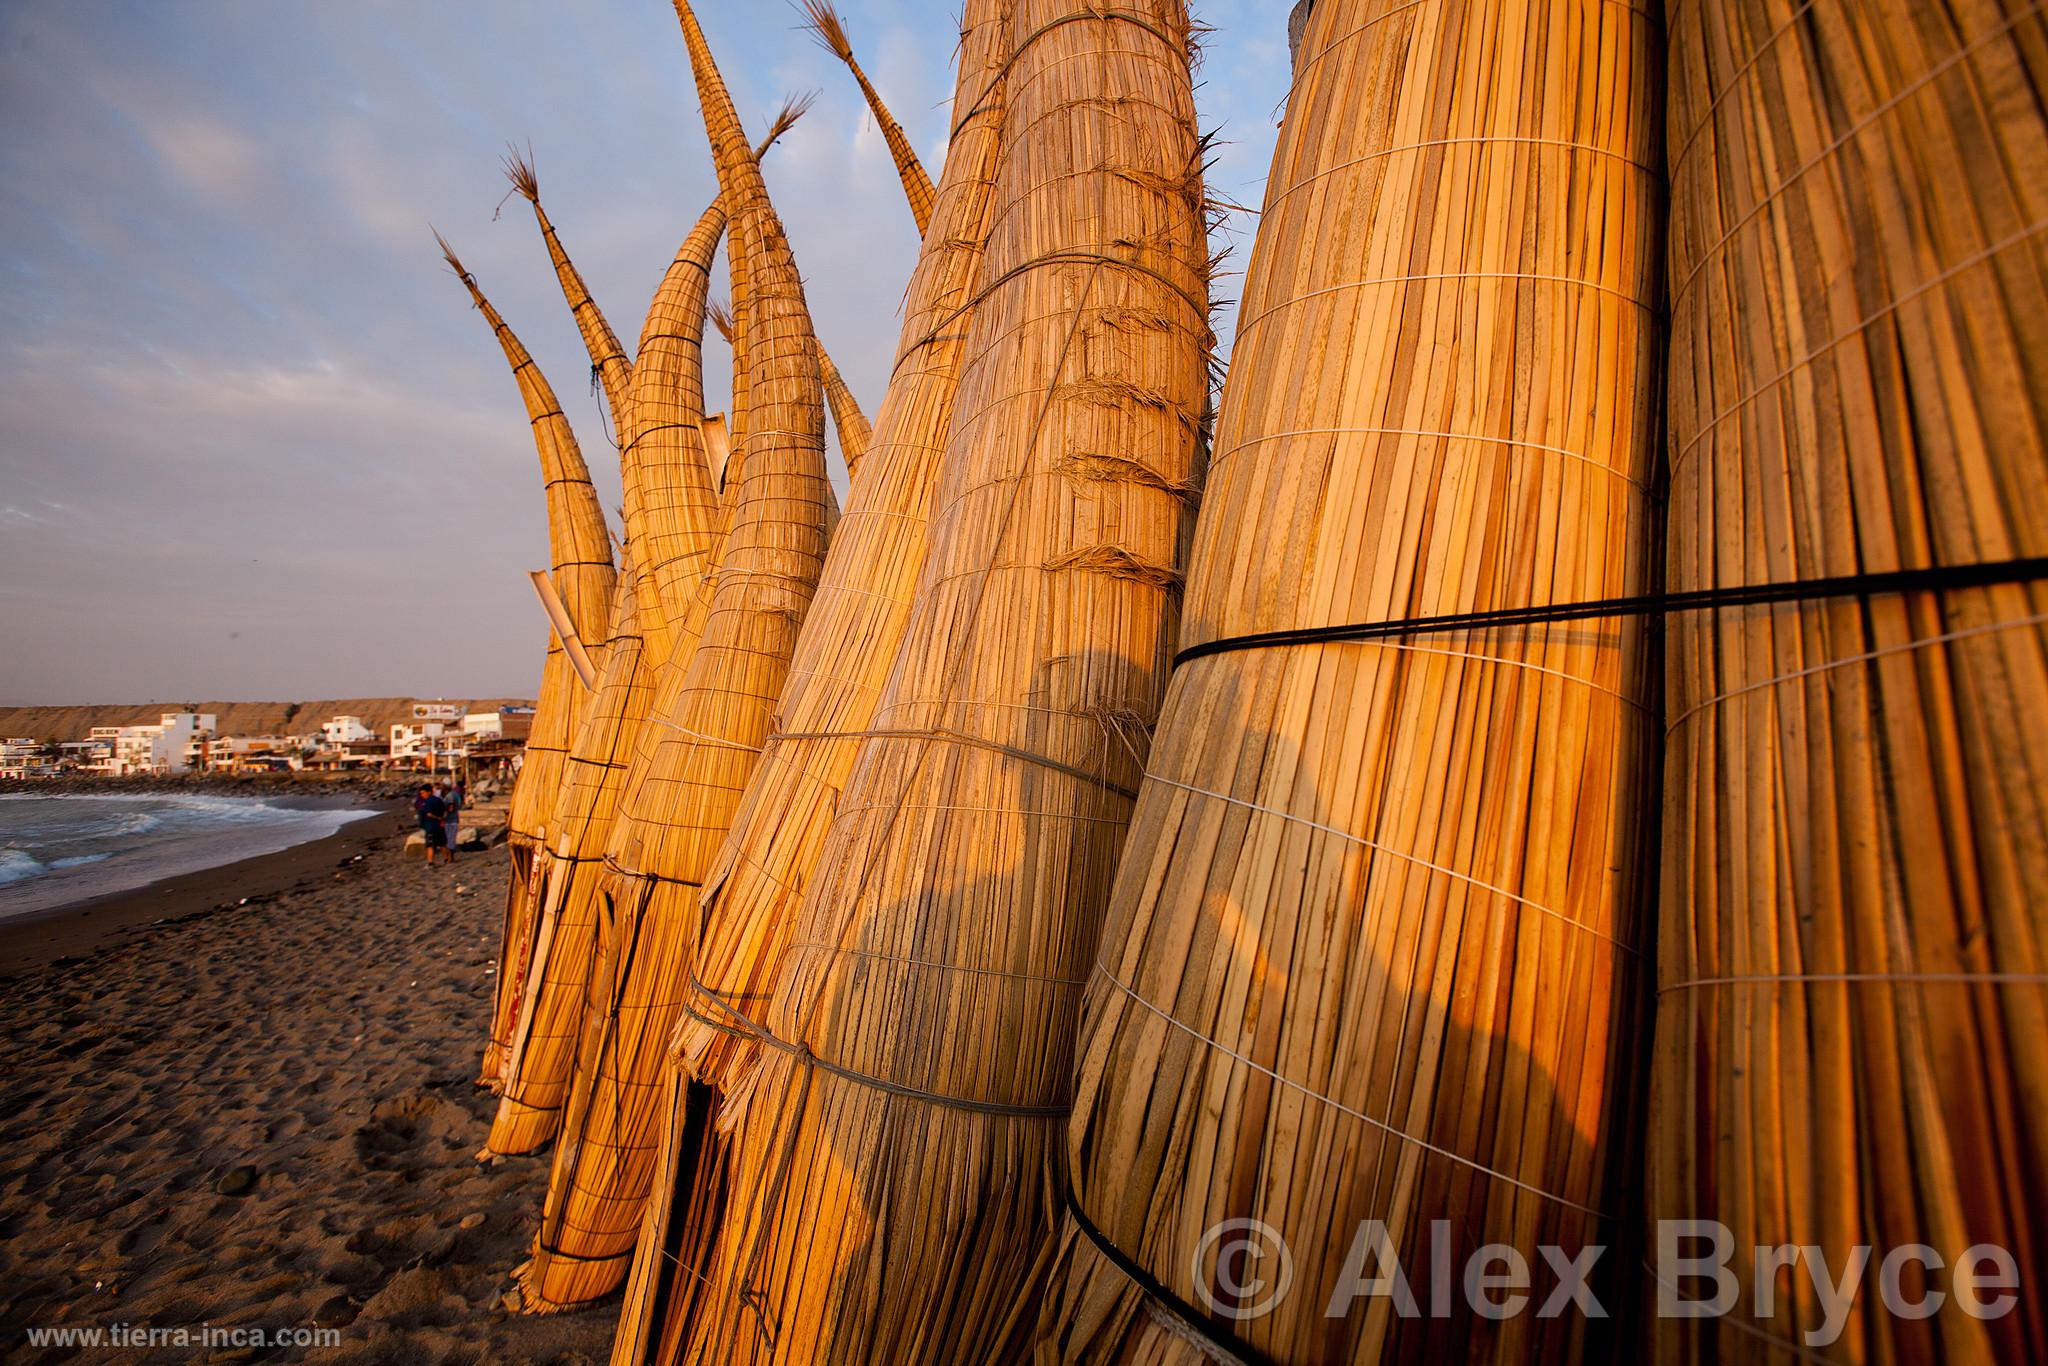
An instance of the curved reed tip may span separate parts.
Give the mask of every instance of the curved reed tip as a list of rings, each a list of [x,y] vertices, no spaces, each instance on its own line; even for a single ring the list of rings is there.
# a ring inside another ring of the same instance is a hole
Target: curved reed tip
[[[842,21],[828,0],[799,0],[799,7],[808,18],[802,27],[812,32],[823,47],[844,63],[851,64],[854,60],[852,48]]]
[[[711,320],[728,343],[732,341],[734,326],[734,320],[729,307],[725,301],[714,299],[708,303],[708,313]]]
[[[458,277],[466,281],[470,279],[469,273],[465,269],[451,246],[444,236],[430,226],[436,241],[442,252],[444,258]]]
[[[764,145],[771,145],[786,133],[809,112],[818,96],[818,92],[812,91],[786,97],[774,120],[771,124],[764,140]]]
[[[507,154],[501,161],[504,173],[514,186],[515,190],[531,202],[538,203],[538,184],[530,146],[523,156],[516,147],[509,144]]]

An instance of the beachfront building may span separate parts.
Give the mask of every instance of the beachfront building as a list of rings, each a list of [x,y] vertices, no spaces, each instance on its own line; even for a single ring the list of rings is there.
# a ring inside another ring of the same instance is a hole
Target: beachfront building
[[[0,781],[20,780],[30,776],[31,770],[43,767],[42,746],[31,737],[15,737],[0,741]]]
[[[340,751],[350,744],[357,744],[378,739],[376,732],[365,724],[361,716],[339,715],[322,724],[318,747],[325,750]]]
[[[204,765],[205,743],[216,730],[216,715],[208,713],[179,712],[162,714],[159,723],[94,729],[94,740],[111,730],[112,752],[99,771],[119,776],[170,772]]]
[[[303,759],[293,737],[264,735],[260,736],[215,737],[207,747],[206,767],[209,772],[235,773],[301,767]]]
[[[101,774],[110,775],[117,772],[117,749],[122,728],[118,726],[98,726],[91,729],[88,739],[81,743],[89,748],[90,756],[86,766],[89,771]]]
[[[112,733],[119,729],[114,727],[94,728],[92,736],[86,739],[63,741],[58,744],[58,759],[60,770],[104,771],[103,763],[111,758],[113,751]],[[103,736],[102,731],[111,733]]]
[[[467,743],[472,743],[503,738],[505,728],[502,714],[496,711],[465,714],[461,719],[460,730]]]
[[[444,724],[438,721],[416,722],[394,722],[389,729],[389,755],[394,762],[411,759],[433,745],[444,732]]]
[[[429,770],[446,767],[451,769],[467,751],[469,739],[460,720],[418,719],[411,723],[395,722],[390,728],[389,757],[393,765]]]
[[[387,741],[374,733],[371,739],[346,741],[336,748],[322,748],[302,757],[297,767],[319,771],[350,771],[384,768],[388,762]]]

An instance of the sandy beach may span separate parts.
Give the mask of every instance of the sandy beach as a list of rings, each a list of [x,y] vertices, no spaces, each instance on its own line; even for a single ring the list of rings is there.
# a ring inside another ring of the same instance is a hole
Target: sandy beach
[[[603,1360],[614,1308],[545,1319],[504,1313],[497,1305],[530,1237],[549,1158],[545,1153],[484,1168],[475,1162],[494,1103],[473,1081],[488,1016],[509,856],[502,846],[432,870],[401,854],[404,819],[385,813],[318,842],[0,929],[0,961],[10,972],[0,1004],[10,1064],[0,1074],[0,1354],[11,1360],[442,1362]],[[115,1329],[333,1330],[325,1342],[307,1347],[64,1347],[31,1345],[30,1330]]]

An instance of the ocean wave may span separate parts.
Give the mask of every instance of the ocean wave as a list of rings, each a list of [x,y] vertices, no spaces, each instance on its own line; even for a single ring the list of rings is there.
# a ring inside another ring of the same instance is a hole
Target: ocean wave
[[[24,850],[13,848],[0,848],[0,885],[5,885],[35,877],[47,872],[48,868]]]
[[[109,851],[54,859],[47,865],[50,870],[59,870],[98,863],[112,857],[112,853]]]
[[[123,890],[210,867],[273,852],[327,836],[356,821],[378,814],[372,806],[305,805],[243,797],[149,793],[35,797],[40,806],[0,808],[0,919]]]

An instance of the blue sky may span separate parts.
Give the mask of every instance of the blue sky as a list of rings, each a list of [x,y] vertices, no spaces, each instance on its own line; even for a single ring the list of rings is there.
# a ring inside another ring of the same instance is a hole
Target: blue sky
[[[503,358],[433,248],[428,223],[443,230],[555,384],[611,506],[618,478],[582,353],[523,200],[508,201],[498,162],[508,140],[533,147],[545,204],[615,327],[630,342],[675,245],[715,190],[685,53],[667,3],[310,3],[305,0],[15,0],[0,11],[0,531],[0,703],[531,692],[546,628],[523,575],[546,558],[537,463]],[[819,331],[869,412],[877,406],[917,241],[885,149],[846,72],[807,36],[784,0],[706,1],[700,14],[748,125],[758,129],[786,92],[819,90],[817,106],[770,158],[766,172],[798,257]],[[1203,124],[1223,137],[1211,192],[1257,206],[1286,83],[1285,0],[1206,0],[1196,15],[1214,28],[1197,81]],[[936,172],[945,133],[957,15],[955,0],[841,0],[839,7],[864,65]],[[709,393],[725,393],[726,358],[711,346]],[[1231,224],[1241,272],[1251,219]]]

